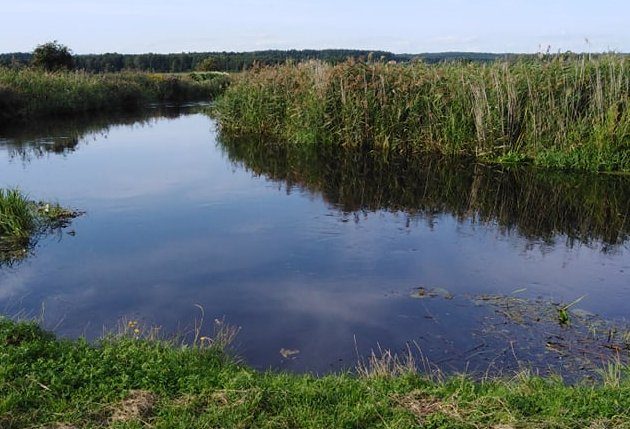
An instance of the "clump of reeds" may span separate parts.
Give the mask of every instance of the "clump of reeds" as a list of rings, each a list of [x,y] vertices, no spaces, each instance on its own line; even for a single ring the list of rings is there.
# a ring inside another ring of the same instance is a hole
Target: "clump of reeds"
[[[36,212],[31,202],[21,193],[17,190],[10,190],[0,189],[0,238],[10,237],[19,239],[28,237],[32,232],[36,225]]]
[[[23,246],[28,244],[33,237],[48,230],[63,227],[73,218],[81,213],[66,209],[57,204],[53,204],[33,201],[20,191],[16,189],[0,189],[0,252],[14,250],[16,246]]]
[[[609,55],[591,59],[554,57],[550,59],[492,63],[394,64],[349,61],[335,66],[313,62],[255,69],[238,77],[217,103],[217,115],[223,131],[233,134],[264,134],[293,144],[341,147],[391,153],[413,154],[420,152],[434,152],[451,155],[470,155],[483,159],[505,162],[534,162],[542,165],[581,169],[630,171],[630,60],[623,56]]]
[[[0,124],[33,117],[54,116],[83,112],[104,111],[111,111],[136,108],[148,102],[172,101],[210,100],[223,91],[228,82],[228,77],[222,74],[212,74],[201,79],[197,76],[156,74],[133,72],[96,74],[62,71],[50,72],[34,69],[16,69],[0,68]]]

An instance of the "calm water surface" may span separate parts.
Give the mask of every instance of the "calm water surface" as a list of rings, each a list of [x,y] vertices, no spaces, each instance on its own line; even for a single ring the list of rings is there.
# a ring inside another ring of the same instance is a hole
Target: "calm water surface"
[[[236,345],[237,353],[256,368],[277,367],[318,372],[352,366],[358,357],[379,346],[400,351],[411,344],[444,369],[510,369],[524,361],[540,369],[562,367],[564,358],[549,350],[549,328],[509,324],[492,308],[474,303],[479,296],[499,294],[553,302],[570,302],[584,295],[579,308],[625,324],[630,312],[630,252],[628,243],[630,198],[630,179],[621,177],[574,176],[527,171],[499,171],[478,166],[435,161],[385,166],[374,160],[301,157],[254,142],[219,142],[214,122],[206,115],[185,110],[148,111],[144,116],[42,123],[0,132],[0,188],[17,186],[34,198],[55,201],[87,212],[63,232],[40,240],[30,257],[19,263],[0,267],[0,308],[5,313],[39,315],[43,308],[45,324],[64,336],[97,336],[123,318],[137,319],[171,333],[189,328],[203,306],[207,325],[217,317],[242,328]],[[435,298],[412,299],[417,287],[440,290]],[[300,350],[293,358],[283,358],[280,348]]]

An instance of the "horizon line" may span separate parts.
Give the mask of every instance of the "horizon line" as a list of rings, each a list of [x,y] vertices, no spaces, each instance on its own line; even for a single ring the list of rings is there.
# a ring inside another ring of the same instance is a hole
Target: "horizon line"
[[[503,55],[532,55],[545,54],[554,55],[571,53],[580,55],[597,54],[609,54],[628,55],[630,52],[617,51],[613,50],[591,51],[580,51],[580,52],[568,50],[524,52],[508,51],[482,51],[450,50],[413,52],[396,52],[383,49],[343,48],[288,48],[284,49],[274,48],[269,48],[265,49],[245,50],[223,50],[193,51],[180,51],[160,52],[150,51],[129,53],[113,51],[82,53],[71,52],[76,56],[103,55],[109,54],[128,55],[145,55],[149,54],[160,55],[195,54],[246,54],[276,51],[276,52],[305,51],[357,51],[369,53],[374,52],[386,53],[398,56],[411,56],[441,54],[480,54]],[[32,51],[20,51],[0,52],[0,55],[21,54],[32,54]]]

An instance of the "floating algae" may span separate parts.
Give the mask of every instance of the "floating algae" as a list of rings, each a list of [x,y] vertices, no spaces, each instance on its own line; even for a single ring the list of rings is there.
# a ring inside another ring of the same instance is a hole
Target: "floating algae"
[[[410,295],[409,297],[419,299],[440,297],[439,298],[449,299],[449,300],[454,298],[453,294],[447,290],[443,288],[432,288],[428,289],[423,287],[417,287]]]
[[[468,309],[472,306],[480,309],[480,328],[471,334],[479,342],[477,346],[456,358],[468,360],[486,355],[489,367],[501,361],[503,366],[509,359],[517,368],[522,367],[549,368],[550,372],[555,373],[559,370],[569,378],[578,373],[586,373],[595,376],[603,363],[613,361],[630,362],[630,325],[625,321],[612,321],[604,319],[591,312],[564,304],[555,303],[540,297],[532,299],[510,295],[489,294],[481,295],[458,294],[456,298],[451,294],[444,293],[445,289],[432,289],[418,288],[411,294],[411,298],[447,298],[455,301],[443,315],[452,314],[453,308]],[[562,320],[558,317],[562,309],[568,319]],[[443,323],[451,324],[453,319],[449,316]],[[435,302],[437,306],[446,305]]]

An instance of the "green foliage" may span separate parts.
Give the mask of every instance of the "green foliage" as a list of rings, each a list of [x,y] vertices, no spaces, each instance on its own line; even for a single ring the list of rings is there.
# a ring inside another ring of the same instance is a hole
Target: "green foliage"
[[[80,213],[65,209],[57,204],[39,203],[32,201],[17,189],[0,189],[0,265],[9,265],[24,258],[27,254],[27,249],[33,245],[38,236],[65,226]]]
[[[196,70],[199,64],[208,58],[212,59],[215,66],[214,70],[228,72],[238,72],[252,68],[256,65],[261,66],[277,65],[289,62],[296,63],[314,60],[318,60],[331,64],[337,64],[352,59],[361,61],[368,60],[403,63],[420,62],[431,64],[450,62],[464,62],[487,63],[499,60],[515,61],[524,60],[530,61],[540,57],[540,54],[505,54],[470,52],[448,52],[409,54],[395,54],[391,52],[345,49],[334,49],[312,50],[270,50],[246,52],[188,52],[165,54],[146,53],[142,54],[123,54],[115,53],[76,55],[74,57],[76,68],[90,72],[115,72],[127,70],[158,72],[188,72]],[[32,53],[16,52],[12,53],[0,53],[0,66],[20,67],[29,64],[32,58]],[[554,55],[545,54],[543,58],[575,59],[578,54],[567,53]],[[595,58],[604,54],[591,54]]]
[[[238,72],[252,68],[255,64],[265,66],[283,64],[289,61],[295,63],[313,60],[320,60],[330,64],[337,64],[352,58],[359,60],[395,61],[399,63],[422,62],[429,64],[458,61],[473,62],[490,62],[498,60],[508,60],[513,61],[521,59],[530,60],[538,56],[530,54],[507,54],[464,52],[452,52],[409,54],[395,54],[391,52],[344,49],[325,49],[321,50],[270,50],[247,52],[197,52],[162,54],[149,53],[143,54],[124,54],[114,53],[79,55],[74,56],[76,68],[91,72],[114,72],[128,70],[159,72],[188,72],[196,70],[199,64],[208,58],[212,58],[215,65],[215,70],[229,72]],[[29,63],[32,57],[31,53],[0,53],[0,65],[19,67]],[[560,54],[561,58],[574,58],[576,54]]]
[[[157,54],[153,53],[141,54],[122,54],[114,53],[83,55],[75,56],[76,68],[90,72],[115,72],[127,70],[158,72],[190,72],[198,69],[199,65],[207,59],[212,59],[213,65],[212,70],[228,72],[237,72],[251,68],[254,64],[263,65],[269,65],[282,64],[288,61],[298,62],[307,60],[318,59],[332,64],[342,62],[350,58],[367,58],[371,52],[375,58],[404,61],[409,60],[410,56],[403,56],[381,51],[372,52],[363,50],[329,49],[325,50],[271,50],[248,52],[212,52]],[[9,66],[28,64],[33,55],[26,53],[0,54],[0,65]],[[454,58],[477,58],[482,59],[495,58],[496,54],[455,54]],[[437,61],[447,58],[452,58],[452,54],[427,54],[424,58],[428,61]]]
[[[0,124],[8,122],[12,118],[19,114],[23,104],[23,97],[14,90],[11,86],[0,83]]]
[[[236,77],[233,84],[217,104],[217,115],[224,132],[237,135],[261,134],[292,144],[411,155],[428,152],[450,155],[466,155],[493,162],[530,162],[547,167],[601,171],[630,171],[630,70],[628,58],[611,55],[592,59],[556,57],[526,61],[482,63],[402,64],[347,62],[334,66],[315,61],[306,63],[259,68]]]
[[[0,188],[0,239],[24,239],[29,237],[33,232],[36,226],[36,221],[37,213],[33,204],[19,190],[6,190]]]
[[[196,71],[203,71],[207,72],[210,71],[216,71],[217,69],[217,64],[216,60],[212,57],[208,57],[201,61],[195,68]]]
[[[0,126],[12,121],[34,117],[67,115],[83,112],[108,111],[135,109],[149,102],[173,101],[209,100],[221,93],[228,84],[229,78],[222,74],[213,74],[211,78],[200,80],[194,79],[187,75],[154,74],[142,73],[109,73],[96,75],[82,72],[57,72],[51,73],[29,69],[24,70],[0,68],[0,108]]]
[[[126,427],[193,428],[214,427],[301,428],[412,428],[547,427],[562,428],[585,427],[623,427],[630,419],[630,381],[627,368],[617,365],[613,371],[607,369],[606,384],[580,383],[568,386],[557,379],[543,379],[523,373],[511,379],[486,379],[478,382],[462,375],[440,380],[408,371],[395,376],[385,373],[361,376],[345,373],[320,377],[272,372],[258,372],[236,363],[216,347],[186,347],[170,342],[123,335],[108,337],[94,345],[82,340],[59,340],[32,323],[0,319],[0,427],[11,429],[31,427]]]
[[[56,41],[53,41],[37,46],[33,52],[31,63],[34,67],[41,68],[47,71],[70,70],[74,67],[74,61],[71,52],[67,46],[61,44]]]

